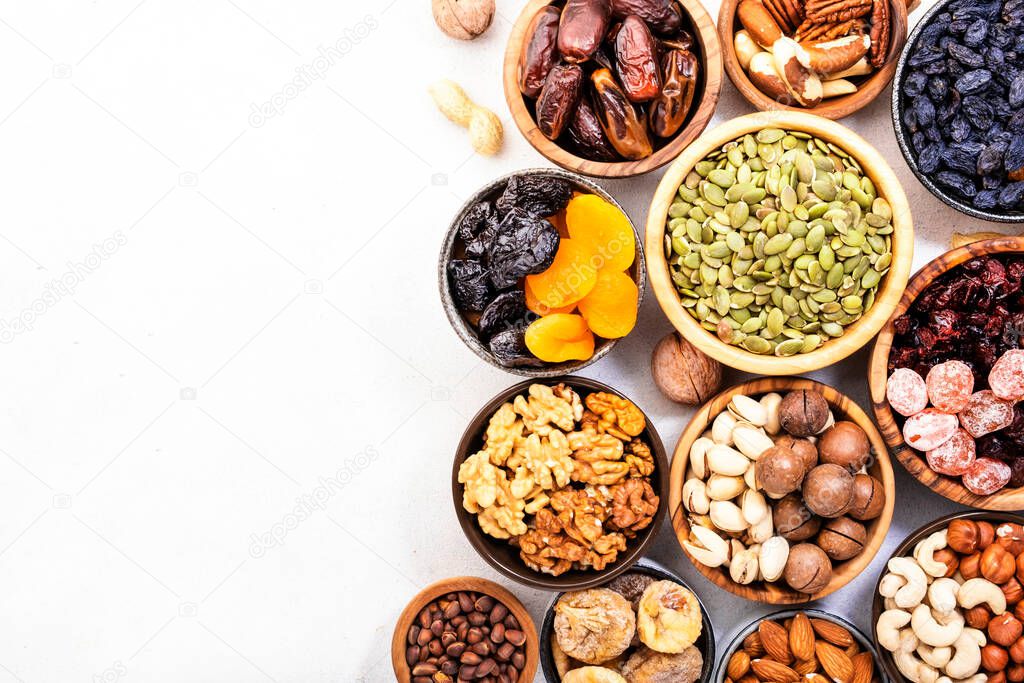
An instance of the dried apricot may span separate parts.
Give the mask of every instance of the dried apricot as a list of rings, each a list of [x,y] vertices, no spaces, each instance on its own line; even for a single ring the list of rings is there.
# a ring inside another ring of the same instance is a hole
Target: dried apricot
[[[635,257],[635,234],[628,218],[620,209],[597,195],[575,196],[566,208],[566,221],[569,237],[577,241],[589,244],[599,259],[596,267],[613,271],[624,271],[633,264]]]
[[[541,273],[527,276],[526,280],[538,301],[552,309],[558,309],[576,303],[590,292],[597,280],[597,267],[591,262],[597,258],[589,244],[573,239],[563,239],[560,243],[554,260],[549,268]]]
[[[593,356],[595,342],[593,334],[582,317],[575,314],[551,314],[535,321],[526,329],[525,338],[527,347],[533,355],[545,362],[557,363],[572,360],[587,360]]]
[[[601,270],[598,274],[597,283],[587,296],[579,302],[580,312],[593,332],[603,338],[612,339],[626,336],[635,326],[637,318],[638,288],[630,276],[623,272]]]
[[[576,309],[576,304],[572,304],[559,308],[552,308],[540,301],[534,293],[527,279],[524,283],[525,300],[527,309],[540,316],[544,316],[556,313],[570,313]]]

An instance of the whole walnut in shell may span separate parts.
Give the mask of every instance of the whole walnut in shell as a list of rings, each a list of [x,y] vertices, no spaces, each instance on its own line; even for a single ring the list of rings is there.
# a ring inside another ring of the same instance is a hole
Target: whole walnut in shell
[[[432,10],[435,21],[440,29],[450,37],[462,40],[472,40],[484,33],[491,25],[495,12],[495,0],[432,0]]]
[[[671,400],[686,405],[698,405],[703,403],[720,389],[722,378],[722,369],[720,363],[700,351],[677,333],[671,333],[662,339],[656,346],[652,355],[652,375],[655,383],[663,394]]]

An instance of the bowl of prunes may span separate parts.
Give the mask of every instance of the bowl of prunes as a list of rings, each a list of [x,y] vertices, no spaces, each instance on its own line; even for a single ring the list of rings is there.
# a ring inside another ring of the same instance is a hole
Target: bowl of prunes
[[[504,60],[503,77],[506,100],[517,127],[535,149],[560,167],[595,177],[628,177],[647,173],[671,161],[706,128],[717,106],[722,84],[723,62],[714,22],[699,0],[528,0],[512,29]]]
[[[990,221],[1024,223],[1024,3],[1019,0],[942,0],[922,18],[909,39],[898,66],[892,97],[893,122],[901,150],[916,177],[944,203],[970,216]]]
[[[604,190],[584,177],[558,169],[525,169],[497,179],[476,192],[457,213],[444,240],[439,259],[439,285],[443,307],[455,332],[471,350],[491,365],[527,377],[552,377],[573,373],[605,356],[618,340],[633,331],[646,285],[646,271],[642,243],[635,226],[620,205]]]

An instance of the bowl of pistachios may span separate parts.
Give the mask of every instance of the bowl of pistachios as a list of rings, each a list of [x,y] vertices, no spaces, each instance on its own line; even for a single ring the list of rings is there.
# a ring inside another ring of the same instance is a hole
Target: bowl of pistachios
[[[790,375],[813,371],[840,361],[869,343],[894,312],[910,276],[913,253],[913,220],[904,189],[884,157],[860,136],[838,123],[801,112],[781,111],[751,114],[726,122],[689,146],[669,168],[656,191],[648,215],[646,250],[650,283],[662,309],[678,331],[701,351],[736,369],[764,375]]]

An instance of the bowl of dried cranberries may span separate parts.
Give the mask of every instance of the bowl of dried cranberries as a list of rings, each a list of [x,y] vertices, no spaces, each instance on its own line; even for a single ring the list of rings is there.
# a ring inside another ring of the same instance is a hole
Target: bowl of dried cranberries
[[[991,510],[1018,510],[1024,507],[1024,237],[1007,237],[971,243],[942,255],[922,268],[911,280],[892,318],[878,336],[869,364],[869,380],[876,418],[889,449],[912,475],[934,491],[962,505]]]
[[[635,227],[621,206],[603,189],[579,175],[556,169],[534,169],[516,172],[489,183],[464,204],[449,227],[439,258],[439,286],[444,309],[455,332],[471,350],[490,364],[516,374],[531,377],[552,377],[575,372],[605,356],[618,340],[634,329],[647,280],[642,244]]]

